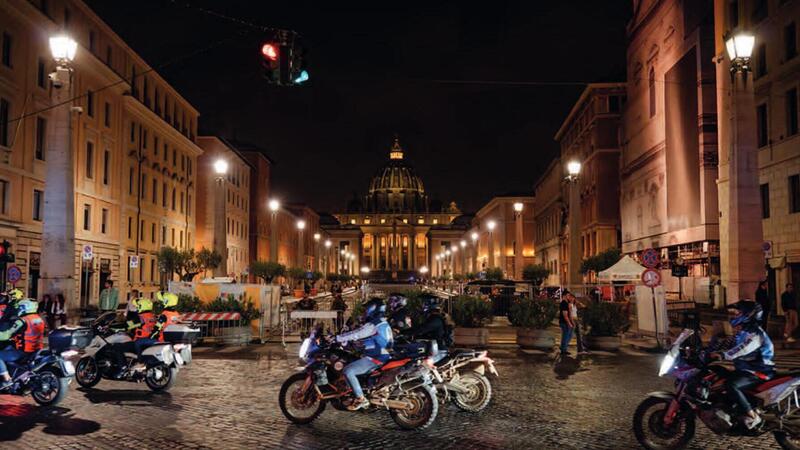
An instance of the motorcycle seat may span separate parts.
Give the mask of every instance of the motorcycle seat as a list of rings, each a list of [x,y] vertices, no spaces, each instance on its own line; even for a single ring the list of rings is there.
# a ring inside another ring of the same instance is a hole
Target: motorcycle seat
[[[399,367],[401,367],[408,363],[412,358],[403,358],[401,359],[397,359],[389,360],[377,369],[381,371],[387,371]]]
[[[778,374],[772,379],[768,381],[762,383],[756,386],[748,392],[757,393],[763,392],[776,386],[792,380],[794,377],[787,375],[783,375]]]

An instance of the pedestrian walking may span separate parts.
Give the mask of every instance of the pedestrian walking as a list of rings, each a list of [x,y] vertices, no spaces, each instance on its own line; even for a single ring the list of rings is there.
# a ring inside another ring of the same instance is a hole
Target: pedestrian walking
[[[786,289],[781,296],[781,305],[784,311],[785,317],[784,339],[788,342],[795,342],[794,334],[798,325],[798,319],[797,300],[792,283],[786,283]]]
[[[755,299],[757,303],[759,303],[762,308],[763,313],[762,318],[760,325],[763,330],[768,333],[767,327],[768,323],[769,316],[771,311],[771,303],[769,297],[767,280],[762,280],[759,284],[757,289],[755,293]]]
[[[100,293],[99,306],[101,313],[112,311],[116,311],[119,303],[118,293],[118,289],[113,286],[113,281],[109,279],[110,280],[106,280],[104,288]]]
[[[344,324],[344,314],[348,307],[346,303],[343,299],[341,294],[335,294],[333,300],[331,304],[331,310],[337,312],[336,325],[336,331],[340,330]]]
[[[572,320],[568,298],[571,294],[569,291],[563,290],[561,300],[559,307],[559,325],[561,329],[561,335],[560,352],[562,356],[569,356],[568,346],[573,334],[575,327],[575,325]]]

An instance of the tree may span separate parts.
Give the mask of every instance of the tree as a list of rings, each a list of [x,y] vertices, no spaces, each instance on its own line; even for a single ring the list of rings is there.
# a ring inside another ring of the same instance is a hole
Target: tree
[[[197,253],[195,258],[199,266],[205,277],[208,270],[213,270],[217,268],[221,265],[223,260],[222,255],[215,250],[210,250],[203,247]]]
[[[544,280],[550,275],[550,270],[543,265],[537,264],[529,264],[523,267],[523,279],[531,282],[535,286],[541,285]]]
[[[183,256],[180,251],[171,247],[162,247],[159,251],[157,255],[159,270],[166,275],[162,283],[162,291],[165,287],[163,284],[167,281],[172,279],[179,269],[183,264],[182,260]]]
[[[500,267],[496,267],[494,268],[490,268],[486,269],[485,274],[485,278],[488,280],[492,280],[494,281],[503,279],[503,271]]]
[[[199,273],[218,267],[222,262],[222,257],[218,252],[203,248],[200,252],[196,252],[192,249],[183,251],[175,249],[171,247],[162,247],[159,251],[157,255],[160,271],[166,273],[170,279],[177,274],[182,281],[190,281]]]
[[[256,277],[262,280],[267,284],[271,284],[274,278],[285,275],[286,271],[285,266],[279,263],[270,261],[254,261],[250,266],[250,272]]]
[[[580,270],[581,274],[586,274],[590,272],[598,273],[609,268],[617,262],[618,262],[621,257],[621,249],[614,247],[607,249],[596,255],[583,260]]]
[[[306,270],[300,267],[292,267],[287,270],[287,275],[293,282],[293,286],[296,286],[306,275]]]

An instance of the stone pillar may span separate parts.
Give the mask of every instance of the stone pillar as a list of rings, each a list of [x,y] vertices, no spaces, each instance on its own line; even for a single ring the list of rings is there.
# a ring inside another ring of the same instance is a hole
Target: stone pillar
[[[569,241],[567,285],[572,288],[583,283],[580,272],[580,268],[582,260],[582,253],[581,244],[582,236],[580,231],[581,227],[580,183],[580,179],[578,178],[569,182]]]
[[[73,119],[72,102],[67,101],[72,97],[72,72],[68,72],[67,80],[62,87],[52,89],[54,105],[60,105],[53,112],[53,123],[52,132],[48,137],[48,143],[46,151],[46,185],[43,218],[42,251],[40,269],[39,293],[54,295],[61,292],[64,296],[66,309],[73,312],[80,307],[76,292],[75,274],[76,268],[75,213],[74,168],[72,123]]]
[[[765,262],[761,247],[763,239],[759,184],[756,111],[752,75],[746,78],[740,73],[731,78],[729,68],[730,61],[722,57],[717,66],[718,118],[719,152],[720,156],[718,189],[720,212],[721,276],[726,292],[727,303],[732,303],[744,298],[753,298],[759,280],[765,278]]]
[[[409,251],[410,255],[411,262],[410,269],[415,270],[417,269],[416,250],[416,231],[414,231],[411,238]]]
[[[487,238],[487,250],[488,256],[487,269],[495,267],[494,248],[494,240],[493,231],[488,231]]]

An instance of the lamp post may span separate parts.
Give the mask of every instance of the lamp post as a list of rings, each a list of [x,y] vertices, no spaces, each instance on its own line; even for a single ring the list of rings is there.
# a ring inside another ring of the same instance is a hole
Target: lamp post
[[[226,160],[219,158],[212,164],[215,177],[215,184],[214,219],[213,242],[212,246],[222,257],[223,263],[214,269],[213,273],[215,277],[223,277],[227,275],[228,269],[227,233],[226,194],[226,186],[225,179],[228,169],[228,164]]]
[[[576,160],[570,160],[567,164],[567,181],[569,185],[569,254],[568,262],[569,264],[567,284],[571,289],[575,289],[576,285],[580,284],[581,279],[580,268],[582,258],[581,251],[581,236],[580,229],[581,225],[580,184],[580,179],[581,163]]]
[[[513,205],[515,221],[515,237],[514,250],[515,264],[514,277],[518,280],[522,280],[522,274],[524,261],[523,248],[523,214],[524,204],[521,202],[515,202]]]
[[[268,207],[271,211],[270,230],[270,261],[274,262],[278,262],[278,244],[277,215],[280,208],[280,202],[276,199],[271,199],[268,203]]]
[[[461,260],[462,274],[466,276],[467,270],[467,244],[466,240],[462,239],[459,244],[461,248]]]
[[[307,268],[305,263],[304,246],[304,231],[306,226],[306,222],[302,219],[301,219],[296,222],[296,227],[298,231],[297,262],[298,266],[306,270]]]
[[[487,269],[491,269],[495,266],[494,255],[494,251],[493,232],[496,227],[496,223],[494,220],[490,220],[487,222],[488,238],[488,265]]]
[[[719,152],[718,177],[718,194],[721,213],[719,219],[720,224],[721,268],[722,282],[728,299],[748,298],[754,292],[760,279],[765,278],[765,259],[761,247],[764,241],[762,218],[754,212],[760,203],[760,195],[758,159],[759,135],[757,128],[756,106],[753,83],[748,83],[747,76],[751,69],[750,60],[755,43],[755,35],[744,30],[733,34],[724,35],[725,52],[729,58],[719,58],[717,68],[717,86],[729,95],[719,97],[718,140],[720,149],[727,149]],[[718,307],[725,306],[721,298]],[[717,54],[724,52],[718,47]]]
[[[319,249],[321,238],[321,234],[317,231],[313,236],[315,248],[314,249],[314,265],[313,267],[315,271],[319,271],[321,266],[320,263],[320,253]]]
[[[478,257],[478,244],[479,234],[474,231],[471,234],[472,246],[473,244],[472,251],[471,266],[472,272],[478,272],[478,265],[477,261]]]
[[[50,49],[56,65],[55,71],[50,75],[54,105],[69,104],[55,108],[52,138],[47,148],[45,204],[43,215],[43,228],[40,287],[39,292],[51,294],[62,293],[65,298],[65,308],[71,310],[78,307],[75,300],[75,215],[74,172],[72,152],[72,115],[80,113],[80,107],[74,106],[68,100],[72,98],[73,64],[78,44],[68,36],[63,35],[50,38]]]

